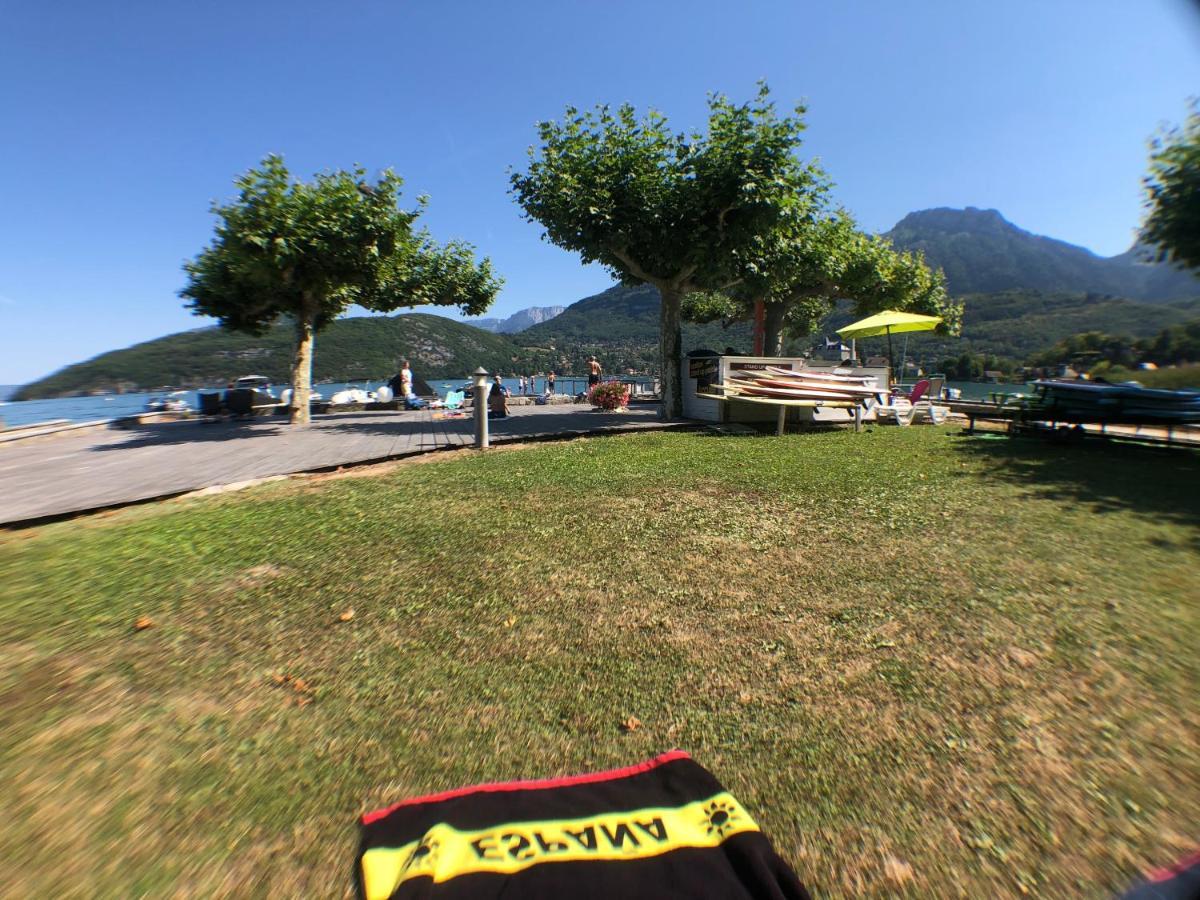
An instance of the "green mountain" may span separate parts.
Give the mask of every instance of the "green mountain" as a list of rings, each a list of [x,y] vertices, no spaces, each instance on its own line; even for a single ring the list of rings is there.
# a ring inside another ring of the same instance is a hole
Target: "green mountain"
[[[909,355],[930,360],[972,352],[1023,360],[1073,334],[1089,331],[1143,338],[1200,316],[1200,279],[1166,266],[1139,263],[1136,250],[1107,259],[1066,243],[1021,231],[994,210],[929,209],[908,215],[887,234],[901,247],[924,249],[928,261],[945,269],[952,291],[966,300],[963,338],[946,339],[924,334],[909,339]],[[420,378],[440,379],[464,375],[479,365],[504,374],[537,371],[584,372],[588,355],[598,356],[607,372],[654,371],[658,366],[659,295],[652,286],[616,287],[578,301],[554,317],[514,334],[496,334],[453,320],[423,313],[340,319],[317,337],[315,376],[318,380],[379,379],[391,376],[406,356]],[[19,390],[13,399],[31,399],[107,390],[125,391],[220,385],[239,375],[256,373],[284,383],[289,377],[293,336],[283,323],[259,338],[210,327],[164,337],[78,363]],[[744,323],[727,328],[714,323],[684,326],[684,352],[697,348],[751,350],[750,326]],[[820,331],[828,336],[851,319],[844,309],[830,316]],[[788,350],[801,353],[822,339],[820,333]],[[883,342],[863,347],[864,352],[876,352]]]
[[[1200,299],[1170,303],[1147,303],[1093,294],[1017,290],[965,296],[963,336],[945,339],[934,335],[913,335],[909,342],[910,354],[932,359],[969,352],[1009,357],[1020,361],[1070,335],[1087,330],[1149,338],[1169,325],[1181,324],[1200,316]],[[522,345],[567,350],[560,356],[576,362],[573,369],[579,372],[588,353],[595,353],[608,371],[657,369],[659,298],[656,288],[644,285],[632,287],[617,286],[576,303],[556,318],[513,336]],[[752,339],[749,325],[744,323],[728,328],[717,324],[684,326],[684,352],[699,346],[720,351],[729,346],[748,354]],[[788,352],[803,353],[854,318],[845,306],[829,316],[815,335],[794,342]],[[865,353],[882,352],[887,342],[880,338],[862,346]]]
[[[970,352],[1011,358],[1019,362],[1071,335],[1087,331],[1096,331],[1133,337],[1151,337],[1168,326],[1182,324],[1200,317],[1200,298],[1169,303],[1150,303],[1079,292],[1043,292],[1031,290],[1011,290],[985,294],[968,294],[961,298],[964,302],[963,332],[960,338],[944,338],[934,335],[913,335],[909,342],[910,352],[929,360]]]
[[[244,374],[260,374],[285,384],[290,378],[293,331],[283,322],[259,337],[211,327],[174,334],[105,354],[68,367],[20,389],[14,399],[36,399],[99,391],[157,390],[163,387],[191,388],[222,385]],[[440,316],[422,313],[339,319],[317,336],[313,375],[317,380],[382,379],[397,373],[401,359],[409,358],[418,377],[433,379],[460,376],[482,365],[490,371],[508,371],[517,366],[545,366],[549,361],[519,350],[508,336],[495,334]]]
[[[572,371],[587,371],[583,364],[588,355],[596,355],[608,372],[657,370],[659,364],[658,351],[660,296],[657,289],[649,285],[625,286],[617,285],[599,294],[580,300],[552,319],[512,336],[515,342],[525,347],[554,349],[562,367]],[[726,329],[717,323],[703,325],[685,324],[683,331],[683,352],[702,347],[720,351],[731,345],[740,352],[749,352],[752,340],[749,325],[739,324]]]
[[[1170,266],[1140,262],[1141,251],[1137,247],[1111,258],[1099,257],[1084,248],[1022,230],[1006,220],[997,210],[936,208],[910,213],[885,234],[898,248],[923,251],[929,264],[944,269],[950,291],[956,295],[1018,290],[1050,292],[1086,292],[1149,302],[1159,302],[1200,297],[1200,278]]]

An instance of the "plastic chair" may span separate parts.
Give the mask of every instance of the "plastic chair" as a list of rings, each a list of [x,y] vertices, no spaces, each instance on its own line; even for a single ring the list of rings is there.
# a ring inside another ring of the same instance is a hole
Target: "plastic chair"
[[[901,426],[911,425],[918,415],[927,416],[933,424],[939,425],[945,422],[949,411],[947,407],[935,405],[934,399],[941,399],[934,393],[932,379],[922,379],[915,384],[909,394],[893,396],[889,404],[875,407],[876,418],[880,420],[890,420]],[[939,384],[937,393],[941,393]]]

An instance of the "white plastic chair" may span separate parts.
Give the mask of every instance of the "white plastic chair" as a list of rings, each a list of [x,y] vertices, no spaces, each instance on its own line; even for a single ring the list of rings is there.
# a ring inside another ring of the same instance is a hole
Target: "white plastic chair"
[[[907,396],[893,396],[888,404],[875,407],[877,421],[891,421],[900,426],[909,426],[915,421],[918,415],[928,417],[933,424],[939,425],[945,422],[949,412],[949,407],[935,405],[935,399],[939,399],[942,381],[940,377],[918,381]]]

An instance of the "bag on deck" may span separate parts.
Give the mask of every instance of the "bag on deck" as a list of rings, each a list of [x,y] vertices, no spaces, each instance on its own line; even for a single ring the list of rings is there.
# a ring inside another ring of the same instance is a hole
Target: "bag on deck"
[[[475,898],[502,897],[635,898],[690,897],[809,899],[809,894],[787,864],[775,852],[748,812],[713,776],[682,751],[674,751],[625,769],[547,780],[483,785],[405,801],[363,817],[359,858],[362,895],[369,900],[388,898]]]

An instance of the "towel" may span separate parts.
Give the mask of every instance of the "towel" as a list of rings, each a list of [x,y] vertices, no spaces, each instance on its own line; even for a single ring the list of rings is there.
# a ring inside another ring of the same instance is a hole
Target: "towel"
[[[716,778],[682,751],[673,751],[636,765],[611,771],[546,780],[481,785],[403,801],[363,817],[359,860],[360,890],[366,900],[390,898],[464,898],[516,897],[623,898],[700,897],[806,899],[810,896],[789,866],[778,856],[748,810],[724,788]]]

